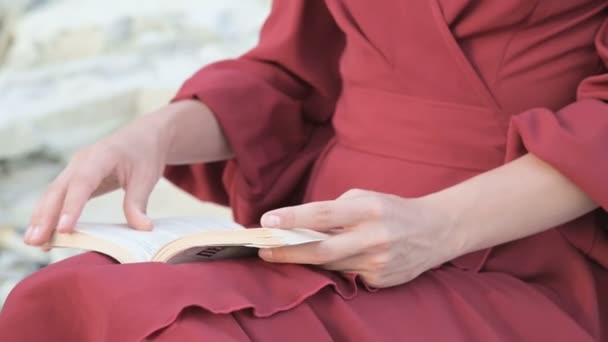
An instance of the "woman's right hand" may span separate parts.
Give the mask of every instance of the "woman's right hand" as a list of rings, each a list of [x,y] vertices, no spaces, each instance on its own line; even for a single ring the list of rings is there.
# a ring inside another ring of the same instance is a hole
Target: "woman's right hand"
[[[25,235],[25,242],[31,245],[42,245],[49,241],[54,229],[64,232],[70,232],[81,214],[84,206],[91,197],[121,188],[125,190],[124,211],[128,224],[135,229],[144,230],[151,230],[151,222],[145,214],[147,201],[150,193],[162,174],[166,162],[171,138],[159,113],[154,113],[139,118],[93,145],[77,151],[61,174],[53,181],[37,204],[32,216],[30,225]]]
[[[151,230],[152,224],[146,214],[146,206],[151,191],[162,175],[165,165],[220,160],[229,158],[232,153],[219,125],[209,108],[199,101],[191,100],[183,100],[169,105],[155,112],[140,117],[111,135],[92,145],[77,151],[67,166],[48,188],[37,204],[32,216],[30,225],[25,235],[25,243],[36,246],[42,246],[49,241],[55,228],[63,233],[72,231],[86,203],[91,197],[122,188],[125,192],[123,207],[127,222],[130,227],[140,230]]]

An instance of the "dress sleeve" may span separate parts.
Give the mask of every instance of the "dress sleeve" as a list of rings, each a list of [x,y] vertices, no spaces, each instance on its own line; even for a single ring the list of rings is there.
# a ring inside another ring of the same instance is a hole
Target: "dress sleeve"
[[[596,35],[595,42],[596,50],[602,62],[598,74],[586,78],[578,85],[576,101],[555,112],[544,108],[528,110],[511,118],[507,147],[508,154],[507,159],[513,159],[527,151],[542,159],[567,177],[601,206],[594,216],[599,223],[592,226],[608,228],[608,159],[608,95],[608,20],[601,25]],[[561,232],[566,234],[567,238],[599,263],[608,267],[608,229],[596,228],[594,232],[577,230],[578,225],[574,224],[572,230]]]
[[[551,165],[567,177],[605,209],[608,209],[608,104],[604,101],[608,101],[608,72],[604,72],[584,79],[578,86],[577,101],[555,112],[544,108],[530,110],[514,116],[511,121],[509,132],[509,145],[513,157],[519,155],[512,147],[517,144]],[[608,69],[608,20],[601,27],[597,34],[595,43],[598,52],[604,63],[604,69]]]
[[[206,104],[216,116],[235,155],[232,161],[197,165],[169,166],[164,175],[179,186],[201,199],[231,205],[235,219],[243,224],[255,224],[264,211],[300,201],[309,171],[315,159],[333,134],[330,121],[341,86],[338,70],[338,61],[344,45],[344,38],[322,0],[291,0],[274,2],[271,12],[263,27],[258,45],[240,58],[223,61],[206,66],[184,83],[174,100],[198,99]]]

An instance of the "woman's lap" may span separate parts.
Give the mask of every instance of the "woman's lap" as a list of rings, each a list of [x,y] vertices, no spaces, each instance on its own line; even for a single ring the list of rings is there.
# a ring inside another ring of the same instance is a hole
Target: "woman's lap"
[[[104,256],[90,253],[48,267],[25,280],[10,295],[0,316],[0,341],[28,341],[45,336],[48,340],[77,341],[136,341],[148,337],[152,341],[165,341],[199,339],[218,340],[362,340],[392,340],[403,337],[413,340],[503,340],[516,339],[591,340],[588,334],[555,303],[547,298],[540,287],[530,285],[506,274],[463,271],[450,265],[428,272],[408,284],[375,292],[370,292],[342,277],[298,266],[266,264],[257,260],[232,260],[186,265],[147,264],[117,265]]]

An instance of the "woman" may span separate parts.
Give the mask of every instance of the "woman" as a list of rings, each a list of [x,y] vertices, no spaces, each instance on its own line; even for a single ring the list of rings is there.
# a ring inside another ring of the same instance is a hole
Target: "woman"
[[[50,266],[22,282],[11,294],[0,317],[1,341],[56,340],[70,341],[303,340],[484,340],[532,340],[587,341],[608,339],[608,238],[602,225],[608,205],[608,160],[605,153],[608,135],[608,87],[605,62],[608,57],[607,2],[590,0],[556,1],[383,1],[294,0],[275,2],[257,47],[240,58],[208,65],[185,83],[172,105],[137,120],[98,143],[79,152],[47,192],[33,216],[26,243],[43,246],[55,228],[69,232],[89,196],[119,188],[125,188],[124,212],[134,229],[153,229],[145,214],[146,198],[168,163],[167,177],[201,198],[231,204],[238,222],[284,228],[305,227],[334,233],[326,242],[261,251],[260,258],[173,266],[160,264],[115,265],[107,256],[89,253]]]

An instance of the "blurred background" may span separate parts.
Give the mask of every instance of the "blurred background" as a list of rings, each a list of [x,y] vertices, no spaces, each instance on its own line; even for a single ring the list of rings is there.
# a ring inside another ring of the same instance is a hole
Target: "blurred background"
[[[58,249],[45,253],[22,243],[22,236],[35,202],[48,184],[60,171],[76,149],[92,143],[136,116],[161,106],[171,98],[183,81],[203,65],[219,59],[238,56],[256,43],[260,27],[270,8],[270,0],[170,0],[0,0],[0,308],[6,296],[18,281],[38,269],[76,252]],[[191,216],[230,215],[228,209],[197,201],[162,180],[151,197],[149,212],[152,217],[187,215]],[[121,193],[114,193],[92,200],[85,210],[83,221],[122,222]]]

